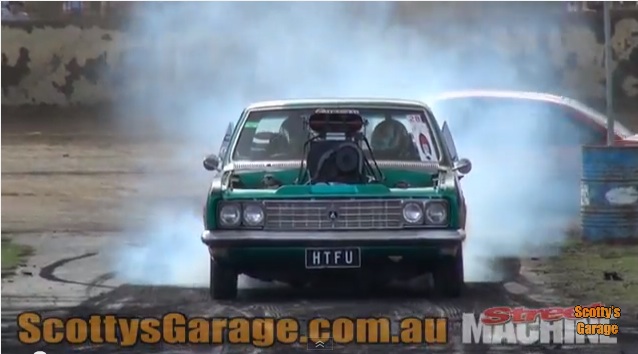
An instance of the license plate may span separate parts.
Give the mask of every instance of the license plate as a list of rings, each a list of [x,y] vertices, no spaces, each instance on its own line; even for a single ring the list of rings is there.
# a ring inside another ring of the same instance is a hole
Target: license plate
[[[336,268],[361,268],[361,253],[359,248],[310,248],[305,250],[305,260],[307,269]]]

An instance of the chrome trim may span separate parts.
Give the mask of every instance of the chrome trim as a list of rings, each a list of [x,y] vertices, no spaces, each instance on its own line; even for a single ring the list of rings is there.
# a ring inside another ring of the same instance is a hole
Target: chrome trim
[[[305,230],[310,231],[333,230],[401,230],[404,226],[404,221],[402,216],[403,206],[403,199],[326,199],[304,200],[263,200],[266,217],[263,230],[280,231],[292,231]]]
[[[223,189],[224,186],[222,182],[222,174],[220,173],[213,178],[211,182],[211,185],[209,189],[209,195],[211,195],[218,194],[222,192],[224,188]]]
[[[429,108],[427,103],[419,100],[414,100],[391,98],[309,98],[305,99],[297,99],[277,100],[254,102],[246,107],[246,111],[272,110],[275,109],[289,109],[321,108],[325,106],[329,108],[335,107],[342,108],[374,108],[391,108],[420,109]]]
[[[293,241],[304,242],[333,241],[341,242],[358,241],[386,241],[389,245],[394,241],[418,240],[429,241],[463,241],[467,238],[465,230],[413,230],[411,229],[390,233],[383,231],[368,231],[330,232],[332,231],[309,233],[301,231],[297,232],[271,232],[260,230],[206,230],[202,233],[201,238],[202,242],[206,243],[218,241],[227,241],[230,243],[237,240],[237,243],[254,240],[276,241]]]
[[[235,161],[224,166],[224,171],[266,171],[292,169],[296,169],[300,168],[302,164],[305,165],[305,161],[295,160],[287,160],[283,161]],[[377,161],[377,165],[381,168],[392,168],[427,173],[436,173],[449,170],[447,167],[442,167],[438,162],[424,161],[394,161],[383,160]]]

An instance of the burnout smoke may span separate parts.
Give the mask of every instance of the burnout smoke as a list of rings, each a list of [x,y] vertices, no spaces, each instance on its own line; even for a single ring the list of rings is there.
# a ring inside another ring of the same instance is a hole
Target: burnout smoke
[[[467,278],[474,280],[497,280],[514,269],[498,269],[515,265],[501,260],[524,257],[535,257],[555,254],[564,240],[565,229],[577,214],[579,170],[572,165],[562,167],[556,159],[556,140],[562,140],[576,147],[569,136],[575,133],[558,124],[552,125],[558,118],[550,106],[533,102],[486,99],[466,99],[461,103],[454,100],[440,103],[438,113],[447,113],[451,128],[455,135],[458,150],[468,154],[475,169],[461,181],[468,204],[468,240],[466,250]]]
[[[180,177],[157,187],[175,191],[184,188],[193,190],[195,198],[205,193],[210,175],[203,171],[199,158],[218,149],[227,124],[236,121],[244,105],[256,100],[313,97],[389,97],[422,99],[444,90],[483,86],[516,88],[551,85],[551,75],[535,71],[532,81],[521,73],[522,69],[516,61],[489,47],[494,39],[487,33],[479,43],[476,34],[497,26],[498,19],[486,17],[464,24],[455,11],[475,11],[463,4],[423,3],[425,10],[414,25],[400,25],[398,3],[186,3],[142,3],[134,12],[129,35],[144,44],[143,50],[130,50],[125,53],[124,74],[141,88],[140,94],[122,98],[118,108],[129,118],[134,111],[148,119],[122,122],[126,129],[158,130],[161,134],[160,143],[172,144],[172,152],[162,158],[181,169]],[[202,199],[193,209],[169,202],[152,202],[143,211],[150,221],[136,241],[140,246],[123,250],[117,260],[117,266],[130,281],[169,284],[207,281],[207,251],[200,241]],[[517,184],[515,180],[532,178],[521,169],[511,168],[492,173],[495,160],[492,156],[474,156],[471,145],[480,145],[488,134],[456,131],[457,140],[470,140],[460,144],[461,154],[474,160],[475,171],[464,180],[468,195],[472,230],[481,234],[487,245],[503,245],[509,239],[510,254],[516,254],[523,242],[516,241],[535,220],[521,205],[520,195],[535,195],[549,190],[533,183]],[[525,136],[524,123],[510,124],[514,116],[489,139],[511,139],[510,129],[520,130],[518,139]],[[510,211],[507,220],[515,223],[510,232],[502,227],[505,216],[488,212],[495,203]],[[486,191],[497,185],[508,190],[506,198],[498,198]],[[161,173],[144,175],[140,184],[158,184]],[[539,13],[538,23],[547,26],[548,18]],[[468,272],[479,268],[474,264],[467,264]],[[533,178],[542,177],[543,169],[539,168]],[[482,119],[480,112],[473,118]]]

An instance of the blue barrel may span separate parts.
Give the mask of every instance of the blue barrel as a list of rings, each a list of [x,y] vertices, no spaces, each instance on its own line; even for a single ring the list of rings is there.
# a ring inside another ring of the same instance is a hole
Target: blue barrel
[[[601,241],[615,243],[638,243],[638,145],[630,145],[626,146],[583,146],[582,151],[581,208],[581,215],[582,235],[585,240],[592,241]]]

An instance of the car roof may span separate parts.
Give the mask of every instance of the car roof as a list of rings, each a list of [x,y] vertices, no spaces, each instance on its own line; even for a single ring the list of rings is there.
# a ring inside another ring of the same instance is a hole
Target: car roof
[[[442,93],[431,98],[428,102],[434,106],[437,101],[441,101],[462,98],[507,98],[522,99],[549,102],[571,107],[585,114],[598,124],[605,127],[608,119],[606,115],[587,105],[577,100],[563,96],[555,95],[546,93],[527,91],[505,90],[468,90],[466,91],[454,91]],[[616,121],[614,125],[615,133],[623,137],[627,137],[634,134],[627,128],[620,123]]]
[[[425,102],[413,100],[390,98],[308,98],[306,99],[295,99],[279,100],[263,101],[250,104],[246,109],[249,110],[283,108],[299,108],[321,106],[337,106],[341,105],[354,106],[369,106],[373,107],[384,106],[400,106],[416,108],[424,108],[430,110]]]

